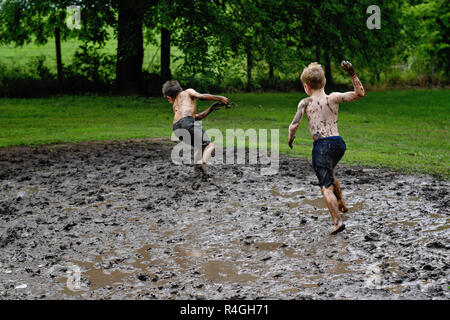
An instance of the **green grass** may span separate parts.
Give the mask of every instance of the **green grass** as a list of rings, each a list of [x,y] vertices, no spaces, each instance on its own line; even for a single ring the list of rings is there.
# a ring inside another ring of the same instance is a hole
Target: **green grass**
[[[430,173],[446,179],[450,179],[449,142],[449,126],[450,90],[415,90],[407,91],[369,92],[365,98],[357,102],[341,104],[339,114],[339,130],[347,145],[347,150],[342,163],[386,167],[412,172]],[[154,137],[170,138],[172,122],[172,109],[168,102],[160,98],[77,96],[60,96],[47,99],[0,99],[0,147],[15,145],[31,145],[55,143]],[[218,128],[225,134],[226,128],[259,129],[280,129],[280,152],[290,156],[311,157],[312,141],[307,127],[306,118],[302,120],[292,151],[287,145],[288,127],[295,113],[298,101],[306,95],[298,93],[229,94],[228,96],[240,106],[230,110],[222,109],[212,114],[202,122],[205,129]],[[202,101],[199,105],[199,111],[204,110],[207,104]]]

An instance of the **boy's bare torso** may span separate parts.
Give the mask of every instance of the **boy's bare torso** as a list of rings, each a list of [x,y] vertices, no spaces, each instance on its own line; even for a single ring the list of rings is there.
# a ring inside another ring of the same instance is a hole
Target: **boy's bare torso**
[[[338,128],[338,112],[339,104],[330,101],[329,96],[322,94],[324,95],[315,96],[303,99],[299,104],[299,109],[303,108],[305,114],[308,120],[308,124],[311,135],[314,140],[326,137],[339,135]]]
[[[174,116],[173,123],[175,123],[181,119],[190,116],[195,117],[196,112],[197,108],[196,105],[196,101],[192,93],[196,91],[191,89],[187,89],[179,93],[176,98],[173,104],[173,108]]]

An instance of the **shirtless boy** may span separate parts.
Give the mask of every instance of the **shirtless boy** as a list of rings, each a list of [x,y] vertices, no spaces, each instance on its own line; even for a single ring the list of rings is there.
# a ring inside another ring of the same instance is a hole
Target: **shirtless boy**
[[[345,153],[346,145],[343,139],[339,136],[338,129],[338,111],[340,103],[353,101],[360,99],[365,96],[365,91],[360,81],[356,75],[353,67],[351,63],[347,61],[343,61],[341,66],[350,76],[352,80],[354,88],[352,92],[341,93],[335,92],[327,95],[324,90],[326,79],[322,67],[316,63],[311,63],[308,67],[304,69],[301,78],[305,91],[309,97],[301,100],[298,106],[298,110],[289,128],[289,145],[291,149],[295,135],[304,114],[306,114],[310,132],[314,141],[312,155],[312,161],[313,167],[318,179],[322,194],[333,219],[334,226],[330,234],[336,234],[344,230],[345,228],[340,212],[347,212],[339,183],[334,174],[334,168]]]
[[[201,94],[192,89],[183,90],[178,81],[171,80],[164,83],[162,89],[163,94],[173,106],[174,117],[173,120],[173,129],[176,136],[183,142],[183,136],[188,133],[190,137],[190,143],[194,148],[194,169],[197,174],[202,174],[203,178],[207,173],[206,162],[214,155],[215,147],[207,135],[201,127],[201,123],[196,121],[203,119],[213,111],[219,109],[222,105],[215,104],[197,115],[196,100],[215,101],[219,101],[225,105],[228,105],[228,98],[221,96],[217,96],[209,94]]]

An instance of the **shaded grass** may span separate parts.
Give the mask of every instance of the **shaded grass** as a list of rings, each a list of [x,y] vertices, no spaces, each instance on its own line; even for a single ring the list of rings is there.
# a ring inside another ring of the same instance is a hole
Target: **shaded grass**
[[[341,105],[339,113],[339,131],[346,141],[347,151],[341,163],[385,167],[407,171],[433,174],[446,179],[450,178],[449,143],[448,135],[450,102],[450,90],[416,90],[409,91],[369,92],[363,100]],[[169,138],[172,131],[172,107],[163,98],[119,97],[105,97],[89,96],[60,96],[47,99],[0,99],[0,147],[15,145],[30,145],[69,142],[156,137]],[[222,109],[212,114],[202,122],[205,129],[214,128],[220,129],[224,136],[227,128],[256,129],[280,129],[280,152],[290,156],[311,157],[312,142],[307,125],[306,118],[302,120],[292,151],[287,145],[288,127],[296,111],[298,101],[306,95],[298,93],[229,94],[228,96],[240,106],[230,110]],[[208,104],[199,102],[199,111],[204,110]]]

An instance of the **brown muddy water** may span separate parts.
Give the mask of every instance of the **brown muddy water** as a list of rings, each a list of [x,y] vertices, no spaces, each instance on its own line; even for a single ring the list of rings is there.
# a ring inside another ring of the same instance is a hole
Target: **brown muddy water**
[[[135,140],[124,142],[102,142],[32,148],[18,147],[0,149],[0,299],[449,299],[449,183],[424,175],[407,175],[376,169],[339,165],[337,171],[349,211],[344,217],[347,230],[331,237],[331,217],[322,198],[309,159],[296,159],[281,156],[278,175],[260,176],[260,165],[210,165],[210,179],[200,183],[199,188],[193,188],[194,176],[192,167],[174,165],[170,159],[172,145],[151,140]]]

